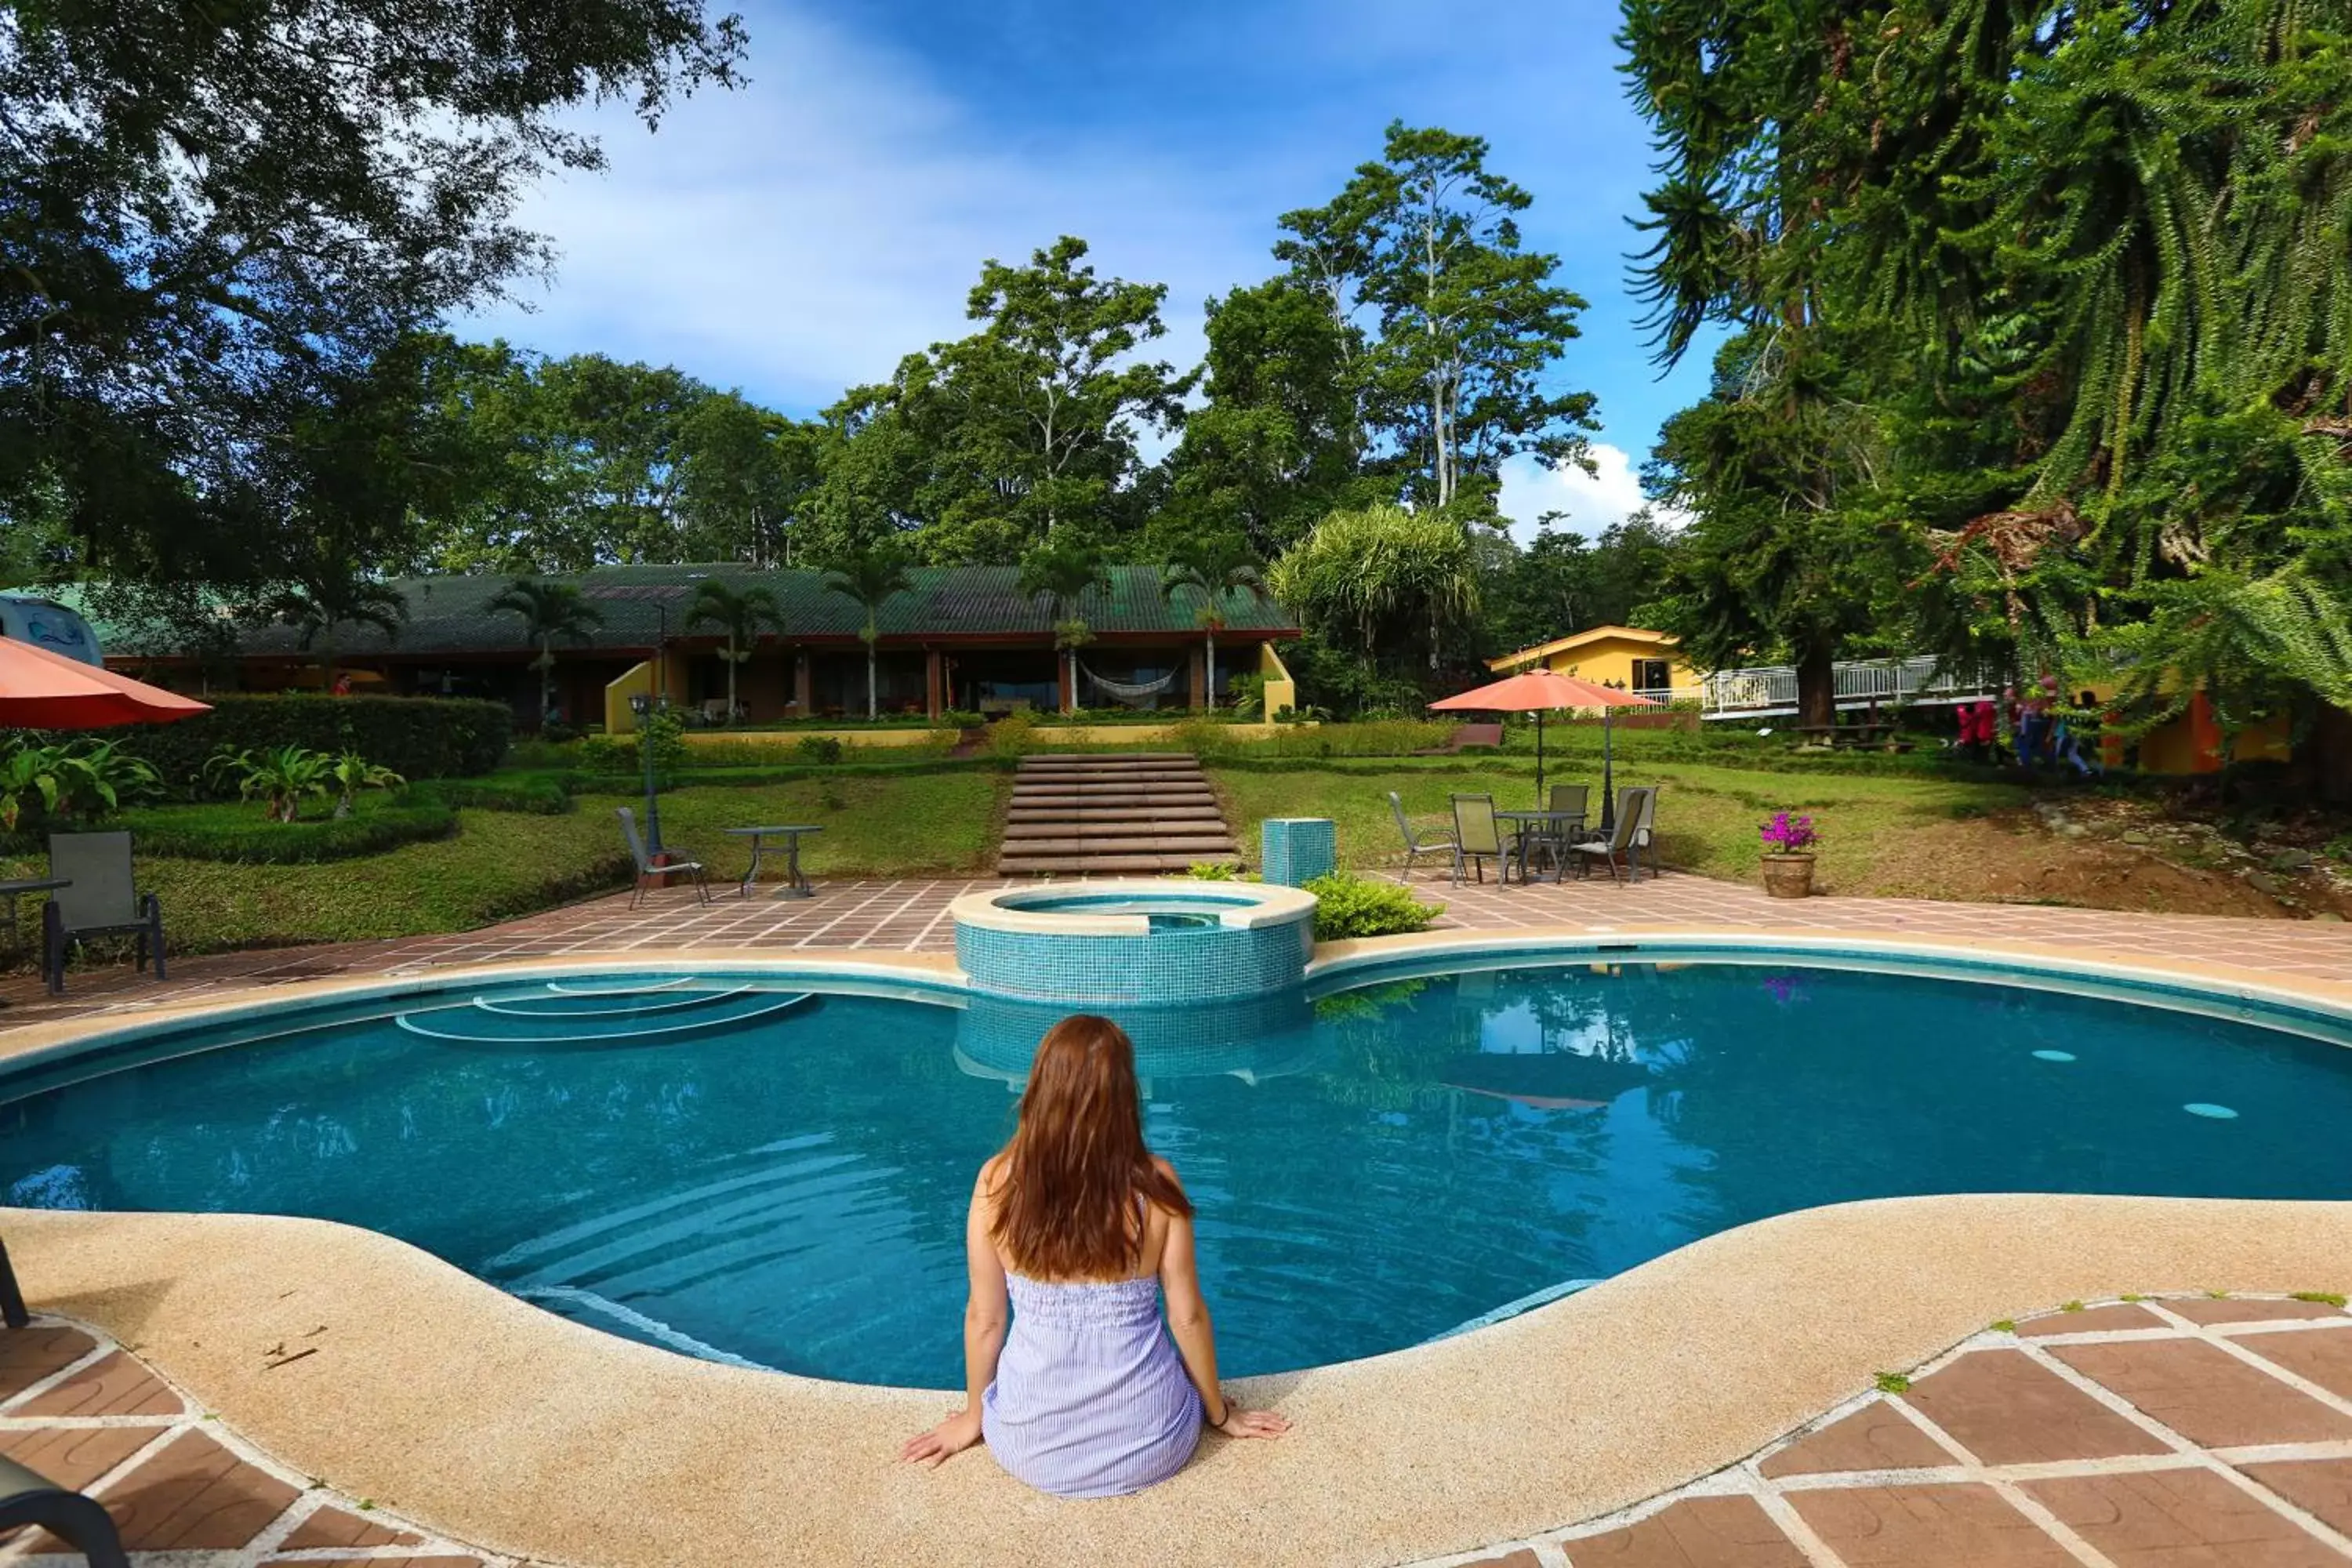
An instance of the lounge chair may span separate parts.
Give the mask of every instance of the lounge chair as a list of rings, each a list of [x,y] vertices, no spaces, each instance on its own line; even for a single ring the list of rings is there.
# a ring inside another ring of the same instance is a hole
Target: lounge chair
[[[129,1568],[115,1524],[104,1508],[94,1500],[50,1482],[41,1475],[7,1458],[0,1457],[0,1536],[26,1527],[46,1528],[83,1556],[91,1568]]]
[[[1622,792],[1612,831],[1606,837],[1584,841],[1569,847],[1571,853],[1581,858],[1580,863],[1589,874],[1589,866],[1596,858],[1606,863],[1613,881],[1621,880],[1621,868],[1625,868],[1636,836],[1642,830],[1651,790],[1644,788],[1629,788]]]
[[[1399,879],[1402,882],[1408,881],[1416,858],[1421,853],[1452,852],[1456,839],[1439,829],[1416,829],[1409,819],[1398,793],[1391,791],[1388,797],[1404,844],[1407,859]]]
[[[50,994],[62,994],[68,945],[83,937],[136,933],[136,964],[143,971],[152,954],[157,979],[166,978],[164,934],[156,895],[138,893],[134,879],[131,834],[126,831],[50,835],[48,843],[49,876],[71,883],[50,893],[43,910],[44,969]]]
[[[1505,832],[1496,819],[1491,794],[1451,795],[1455,829],[1453,859],[1453,880],[1461,882],[1465,860],[1471,865],[1477,880],[1483,883],[1483,862],[1493,858],[1498,862],[1498,880],[1507,880],[1510,857],[1517,851],[1517,832]]]
[[[1643,791],[1633,838],[1628,847],[1629,877],[1638,872],[1642,860],[1651,852],[1656,804],[1659,791],[1657,786],[1645,786]],[[1650,866],[1650,875],[1654,879],[1656,869],[1653,858]]]
[[[631,908],[635,908],[648,887],[657,889],[667,885],[668,878],[691,876],[699,894],[698,902],[710,902],[706,868],[698,860],[673,859],[662,864],[654,864],[642,838],[631,807],[618,807],[616,813],[635,868]]]

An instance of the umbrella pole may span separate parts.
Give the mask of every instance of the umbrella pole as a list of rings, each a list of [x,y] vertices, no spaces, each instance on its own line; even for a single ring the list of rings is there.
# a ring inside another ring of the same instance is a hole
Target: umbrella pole
[[[1535,809],[1541,810],[1544,805],[1544,711],[1538,708],[1537,714],[1536,792]]]
[[[1599,830],[1605,835],[1613,830],[1614,797],[1611,742],[1613,728],[1613,710],[1604,708],[1604,763],[1603,800]]]

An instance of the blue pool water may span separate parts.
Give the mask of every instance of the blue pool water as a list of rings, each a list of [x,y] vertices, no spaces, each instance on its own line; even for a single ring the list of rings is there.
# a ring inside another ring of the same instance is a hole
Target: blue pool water
[[[2031,989],[1909,974],[1729,963],[1521,967],[1386,981],[1341,993],[1129,1015],[1148,1086],[1147,1130],[1200,1204],[1202,1265],[1227,1368],[1247,1373],[1331,1362],[1417,1343],[1574,1280],[1603,1278],[1724,1227],[1808,1205],[1889,1194],[2021,1190],[2352,1198],[2352,1049],[2253,1024]],[[65,1081],[0,1083],[0,1195],[39,1206],[274,1212],[333,1218],[399,1236],[502,1288],[598,1327],[703,1354],[850,1381],[959,1386],[961,1216],[975,1166],[1007,1135],[1028,1047],[1056,1014],[1047,1006],[812,993],[772,978],[532,984],[347,1008],[344,1022]]]

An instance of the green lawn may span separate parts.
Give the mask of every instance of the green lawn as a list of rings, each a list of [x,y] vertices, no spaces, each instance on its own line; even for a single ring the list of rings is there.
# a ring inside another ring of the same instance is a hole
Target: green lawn
[[[1825,837],[1821,852],[1821,881],[1843,892],[1932,892],[1906,854],[1927,828],[2026,805],[2029,795],[2020,786],[1916,777],[1788,773],[1638,758],[1619,760],[1616,786],[1658,785],[1657,846],[1663,863],[1716,877],[1751,881],[1757,878],[1759,825],[1778,809],[1812,813]],[[1328,816],[1337,822],[1341,864],[1360,869],[1399,866],[1403,852],[1386,795],[1395,790],[1414,817],[1447,821],[1451,794],[1488,793],[1501,809],[1537,805],[1532,762],[1515,757],[1477,760],[1404,759],[1287,769],[1214,767],[1210,770],[1246,856],[1255,860],[1262,819],[1286,816]],[[1597,762],[1578,756],[1549,773],[1548,782],[1589,783],[1598,805],[1600,772]]]
[[[142,855],[140,883],[161,895],[174,951],[197,952],[310,942],[354,941],[464,930],[544,909],[579,896],[627,886],[626,861],[614,812],[626,797],[585,795],[565,816],[464,809],[456,836],[357,858],[310,865],[257,866]],[[661,814],[667,843],[710,864],[715,878],[737,875],[748,861],[747,846],[722,834],[727,826],[805,822],[826,829],[805,842],[803,863],[817,877],[978,871],[987,863],[1009,778],[997,772],[970,771],[899,776],[843,775],[753,786],[691,786],[664,793]],[[0,857],[0,876],[34,875],[37,861]],[[163,808],[217,816],[222,806]]]

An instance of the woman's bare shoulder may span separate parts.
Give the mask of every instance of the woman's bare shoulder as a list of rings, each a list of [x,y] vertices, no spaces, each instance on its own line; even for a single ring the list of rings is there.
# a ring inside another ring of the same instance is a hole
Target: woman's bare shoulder
[[[980,1168],[975,1182],[974,1197],[982,1200],[992,1200],[1001,1186],[1008,1163],[1008,1156],[1003,1152],[990,1157]]]
[[[1151,1164],[1158,1174],[1177,1187],[1179,1191],[1182,1191],[1182,1181],[1172,1163],[1162,1157],[1155,1154],[1150,1156]]]

